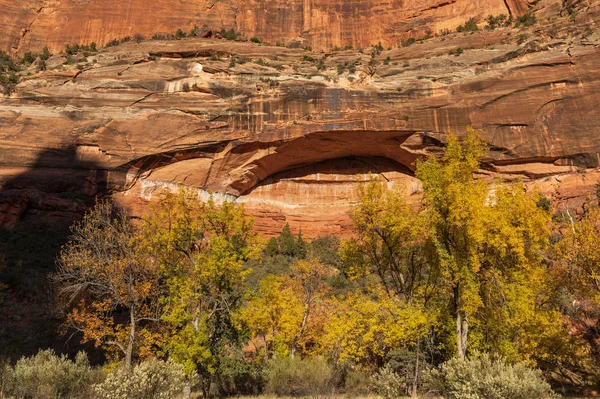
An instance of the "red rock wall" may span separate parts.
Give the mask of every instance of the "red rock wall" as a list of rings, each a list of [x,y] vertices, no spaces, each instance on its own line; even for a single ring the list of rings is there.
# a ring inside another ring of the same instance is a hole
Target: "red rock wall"
[[[519,14],[527,11],[529,0],[390,0],[386,2],[371,0],[200,0],[152,0],[62,0],[0,0],[0,22],[4,29],[0,42],[0,48],[15,53],[41,49],[46,44],[55,52],[69,43],[87,44],[93,42],[102,45],[111,40],[139,33],[149,38],[155,33],[174,33],[178,28],[189,30],[195,25],[218,29],[234,27],[248,38],[254,36],[273,44],[294,42],[317,49],[350,46],[356,48],[365,47],[381,42],[384,47],[395,47],[402,40],[412,36],[423,36],[427,30],[435,32],[445,28],[454,29],[472,16],[481,20],[490,14]]]
[[[359,198],[358,184],[368,180],[370,173],[418,198],[418,184],[411,171],[415,158],[442,153],[447,131],[462,133],[468,125],[484,134],[491,147],[480,174],[524,181],[575,212],[595,193],[600,173],[600,117],[596,109],[600,99],[600,31],[593,25],[600,20],[600,0],[591,3],[574,18],[562,14],[560,1],[544,0],[534,9],[539,22],[533,27],[507,27],[470,34],[456,33],[376,54],[355,51],[321,52],[203,38],[123,44],[88,56],[76,55],[72,64],[65,64],[66,56],[57,54],[48,60],[45,72],[33,65],[20,74],[20,81],[11,97],[0,94],[0,227],[14,227],[18,221],[51,224],[74,220],[83,212],[82,197],[112,194],[136,214],[146,212],[148,203],[163,189],[176,189],[180,184],[198,189],[200,195],[240,201],[255,218],[257,230],[269,235],[279,233],[286,222],[310,238],[327,233],[349,235],[348,207]],[[288,19],[265,25],[264,29],[293,28],[295,22]],[[450,54],[459,48],[465,51],[459,56]],[[203,72],[196,71],[197,63],[203,64]]]

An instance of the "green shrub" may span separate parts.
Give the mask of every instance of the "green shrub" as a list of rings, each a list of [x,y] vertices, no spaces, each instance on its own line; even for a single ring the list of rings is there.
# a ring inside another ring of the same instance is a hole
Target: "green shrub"
[[[534,25],[537,21],[537,20],[536,16],[529,12],[519,17],[518,17],[516,22],[515,25],[517,27],[523,26],[524,27],[529,27]]]
[[[52,54],[50,52],[48,46],[45,46],[42,51],[40,58],[45,61],[49,59]],[[96,44],[94,43],[93,43],[94,45]]]
[[[550,199],[544,195],[540,194],[537,203],[536,201],[536,206],[541,209],[548,213],[552,213],[553,209],[553,205]]]
[[[523,43],[527,40],[529,36],[527,34],[523,33],[519,34],[517,41],[518,44],[522,44]]]
[[[241,36],[242,35],[238,32],[236,32],[234,28],[227,30],[224,28],[222,28],[220,32],[219,32],[222,37],[228,40],[237,40],[239,36]]]
[[[120,43],[118,39],[114,39],[106,43],[104,47],[107,48],[119,45]]]
[[[76,54],[80,51],[80,47],[79,44],[75,44],[73,45],[67,44],[65,48],[65,53],[68,55],[72,55]]]
[[[31,52],[27,52],[25,53],[24,53],[22,62],[27,64],[31,64],[35,62],[37,55],[36,55]]]
[[[14,73],[11,73],[8,75],[7,82],[12,84],[16,84],[20,81],[19,80],[18,76]]]
[[[512,365],[506,363],[502,358],[491,358],[487,355],[483,355],[475,359],[467,360],[455,358],[446,362],[437,370],[431,371],[426,377],[426,384],[429,389],[448,399],[545,399],[558,397],[551,389],[549,384],[543,379],[539,371],[530,369],[523,363]]]
[[[226,397],[234,397],[253,395],[258,395],[263,392],[264,385],[262,369],[260,364],[249,362],[244,358],[244,354],[239,351],[232,351],[232,353],[222,357],[218,372],[214,376],[211,390],[214,395],[221,398]]]
[[[332,369],[326,361],[322,358],[302,359],[294,358],[296,359],[274,359],[270,361],[266,369],[265,375],[266,383],[266,392],[282,396],[309,396],[331,394],[334,389],[333,384],[333,376]]]
[[[42,399],[51,399],[64,397],[75,398],[89,398],[91,386],[102,379],[102,372],[91,367],[86,354],[82,352],[78,353],[74,362],[68,359],[65,355],[59,356],[51,350],[43,350],[34,356],[20,359],[14,367],[12,375],[12,395],[18,397]]]
[[[457,32],[474,32],[478,30],[479,29],[475,20],[475,19],[472,18],[467,21],[466,21],[464,25],[459,25],[457,28]]]
[[[486,29],[493,30],[500,26],[503,26],[506,22],[508,20],[508,16],[505,14],[501,14],[497,16],[489,15],[486,20],[488,25],[487,24]]]
[[[413,45],[415,42],[416,44],[416,38],[412,37],[411,37],[405,41],[402,41],[401,43],[402,47],[407,47]]]
[[[384,48],[381,42],[381,41],[377,44],[372,46],[376,51],[379,55],[384,49]]]
[[[450,55],[459,56],[465,51],[461,48],[455,48],[457,49],[452,49],[448,51],[449,56]]]
[[[478,30],[479,29],[475,19],[471,18],[464,24],[465,31],[469,32],[473,32]]]
[[[303,259],[306,257],[306,252],[308,249],[303,241],[302,241],[300,237],[298,243],[293,245],[293,251],[285,254],[293,256]],[[359,63],[359,59],[354,61],[347,61],[337,66],[337,72],[340,76],[342,74],[347,70],[351,74],[355,73],[357,69],[357,64]]]
[[[173,399],[182,397],[182,394],[186,379],[183,366],[172,362],[168,362],[152,359],[141,363],[135,366],[131,370],[123,367],[116,370],[108,375],[103,383],[94,385],[93,389],[97,399],[128,399],[132,398],[141,399]]]
[[[4,74],[0,72],[0,83],[2,90],[3,94],[10,96],[14,91],[19,80],[19,77],[13,72],[9,72],[8,74]]]
[[[405,379],[396,373],[389,367],[384,367],[372,377],[372,381],[373,387],[375,392],[386,399],[392,399],[400,397],[405,393]]]
[[[198,26],[196,25],[194,25],[194,26],[190,31],[188,35],[190,37],[196,37],[201,36],[202,32]]]
[[[19,69],[12,58],[5,52],[1,50],[0,51],[0,73],[5,72],[18,71]]]
[[[372,378],[369,374],[363,371],[359,370],[349,370],[346,375],[343,387],[345,394],[357,397],[362,396],[367,396],[371,394],[373,390]]]
[[[4,361],[0,363],[0,397],[2,398],[10,396],[14,390],[14,374],[13,369],[8,362]]]
[[[262,42],[258,37],[252,37],[251,39],[250,37],[250,42],[254,43],[259,44]]]

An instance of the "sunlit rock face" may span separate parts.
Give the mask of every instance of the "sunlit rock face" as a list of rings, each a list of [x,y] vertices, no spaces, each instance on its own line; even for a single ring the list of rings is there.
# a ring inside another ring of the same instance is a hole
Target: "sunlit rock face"
[[[201,38],[123,44],[86,57],[75,56],[73,65],[63,65],[65,56],[53,55],[45,72],[32,66],[10,97],[0,97],[0,224],[10,227],[31,213],[54,220],[81,213],[85,208],[77,196],[112,195],[140,215],[161,190],[186,186],[216,198],[244,203],[258,230],[268,235],[278,233],[286,222],[310,237],[328,233],[350,235],[349,207],[359,199],[359,185],[372,177],[404,191],[411,201],[419,199],[419,182],[414,176],[415,160],[443,152],[448,132],[461,134],[471,125],[489,141],[490,151],[483,161],[481,176],[488,178],[522,179],[531,188],[553,196],[557,205],[578,208],[595,189],[600,148],[600,131],[597,108],[600,101],[600,35],[589,27],[600,18],[599,1],[589,1],[575,19],[560,15],[560,2],[542,1],[536,8],[538,23],[531,28],[486,30],[471,34],[452,34],[379,53],[351,51],[324,52]],[[429,10],[433,13],[462,4],[459,0]],[[514,13],[524,11],[526,3],[508,2]],[[464,52],[458,56],[448,54],[459,48]]]
[[[41,49],[45,44],[54,50],[63,49],[67,43],[96,43],[103,46],[108,41],[138,34],[150,37],[159,32],[173,34],[179,29],[188,31],[195,26],[220,30],[233,28],[247,37],[257,37],[266,42],[312,47],[316,50],[348,46],[363,48],[381,42],[384,47],[397,45],[401,40],[448,28],[452,29],[473,17],[482,19],[491,14],[519,15],[525,12],[533,1],[525,0],[392,0],[388,1],[362,0],[171,0],[61,0],[0,0],[0,23],[5,28],[0,39],[0,48],[21,52]]]

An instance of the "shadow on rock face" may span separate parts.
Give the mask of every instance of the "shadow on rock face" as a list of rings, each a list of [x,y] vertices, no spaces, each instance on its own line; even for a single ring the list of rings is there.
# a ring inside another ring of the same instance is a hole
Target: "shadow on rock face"
[[[34,354],[40,349],[52,348],[61,353],[72,353],[80,349],[76,339],[69,341],[59,333],[61,319],[55,305],[53,290],[48,278],[55,268],[55,260],[61,248],[68,240],[71,225],[82,218],[85,213],[106,190],[106,173],[96,165],[78,160],[76,147],[69,148],[47,150],[41,153],[34,164],[27,172],[12,176],[0,175],[0,255],[0,358],[16,359],[21,356]]]

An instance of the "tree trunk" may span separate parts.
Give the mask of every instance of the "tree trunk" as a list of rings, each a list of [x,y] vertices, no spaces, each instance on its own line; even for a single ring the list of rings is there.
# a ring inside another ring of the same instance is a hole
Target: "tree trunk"
[[[264,353],[265,357],[265,361],[268,361],[269,359],[269,353],[268,342],[266,333],[264,333],[263,336],[264,346],[265,350]]]
[[[302,336],[306,325],[309,313],[309,305],[306,305],[305,310],[301,324],[300,329],[298,336],[294,339],[291,345],[290,355],[292,359],[295,357],[297,347],[297,343]]]
[[[190,399],[191,395],[191,384],[189,380],[187,380],[184,385],[183,392],[183,399]]]
[[[457,341],[458,357],[465,359],[467,352],[468,326],[468,313],[458,310],[456,313],[456,327]]]
[[[306,326],[310,311],[310,307],[311,295],[309,294],[305,302],[305,312],[304,312],[301,324],[299,333],[297,338],[293,340],[291,347],[290,353],[292,360],[295,356],[297,343],[300,338],[301,338],[306,327]]]
[[[125,355],[125,366],[130,369],[132,365],[132,357],[134,345],[136,331],[136,327],[135,312],[132,306],[130,310],[130,331],[127,345]]]
[[[467,352],[468,328],[468,313],[460,309],[460,304],[461,300],[460,295],[460,286],[457,284],[454,288],[454,308],[456,323],[457,353],[460,358],[465,359]]]
[[[416,398],[417,398],[417,389],[419,374],[419,370],[420,366],[419,362],[420,350],[420,338],[421,337],[417,338],[416,349],[415,374],[414,372],[413,384],[412,388],[411,397]]]
[[[210,382],[210,377],[203,375],[201,378],[201,385],[202,395],[204,399],[208,399],[210,391],[210,386],[211,380]]]

